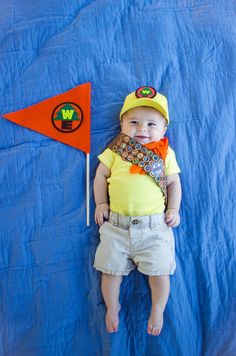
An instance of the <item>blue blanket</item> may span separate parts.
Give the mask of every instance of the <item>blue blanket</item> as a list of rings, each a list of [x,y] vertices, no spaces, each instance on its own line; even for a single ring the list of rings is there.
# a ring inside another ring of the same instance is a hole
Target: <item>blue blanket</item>
[[[236,21],[234,1],[176,0],[93,0],[49,1],[1,0],[0,67],[1,72],[0,93],[0,113],[14,111],[34,104],[88,81],[92,83],[91,178],[91,226],[86,228],[85,189],[85,153],[1,118],[0,143],[1,183],[0,198],[0,284],[0,356],[141,356],[236,355],[235,325],[236,321],[235,238],[236,229],[235,188],[235,97]],[[167,134],[171,147],[175,150],[181,170],[183,197],[181,208],[181,226],[175,229],[177,270],[171,281],[171,294],[165,313],[164,327],[160,337],[149,336],[146,331],[151,302],[147,277],[135,271],[123,280],[120,299],[122,306],[119,332],[113,335],[106,333],[104,321],[105,308],[100,289],[101,274],[93,269],[94,254],[99,241],[98,230],[93,220],[94,206],[92,183],[98,162],[97,156],[119,131],[118,115],[125,96],[138,87],[149,84],[168,97],[171,122]]]

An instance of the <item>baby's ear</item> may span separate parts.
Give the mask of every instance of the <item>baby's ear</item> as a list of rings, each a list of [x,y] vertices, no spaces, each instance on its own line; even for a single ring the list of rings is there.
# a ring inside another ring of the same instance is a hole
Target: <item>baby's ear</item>
[[[167,126],[165,126],[163,130],[163,138],[167,130]]]

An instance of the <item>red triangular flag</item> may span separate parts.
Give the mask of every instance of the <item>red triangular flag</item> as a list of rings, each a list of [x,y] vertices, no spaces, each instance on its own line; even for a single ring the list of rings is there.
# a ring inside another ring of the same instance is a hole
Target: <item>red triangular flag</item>
[[[86,153],[90,153],[90,94],[91,88],[90,83],[85,83],[74,88],[66,92],[43,101],[37,104],[15,112],[4,114],[2,116],[13,122],[38,132],[56,140],[82,150]]]

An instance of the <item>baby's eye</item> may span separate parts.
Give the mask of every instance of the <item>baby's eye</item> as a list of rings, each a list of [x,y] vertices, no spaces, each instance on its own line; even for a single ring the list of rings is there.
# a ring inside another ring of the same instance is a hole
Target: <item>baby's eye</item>
[[[129,122],[132,124],[137,124],[137,121],[133,120]]]
[[[156,123],[148,123],[148,126],[156,126]]]

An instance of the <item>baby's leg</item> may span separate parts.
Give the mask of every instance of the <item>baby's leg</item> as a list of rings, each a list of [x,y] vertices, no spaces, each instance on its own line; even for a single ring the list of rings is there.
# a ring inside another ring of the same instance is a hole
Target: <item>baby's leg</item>
[[[107,308],[106,319],[106,327],[108,332],[112,333],[118,331],[119,320],[118,316],[120,309],[119,297],[120,289],[120,285],[122,281],[122,276],[115,276],[106,274],[102,274],[102,283],[101,287],[104,300]]]
[[[161,331],[163,324],[163,315],[168,298],[170,289],[170,282],[168,274],[167,276],[149,276],[149,283],[151,288],[152,306],[150,317],[148,323],[148,328],[147,330],[148,334],[155,335],[159,335]]]

